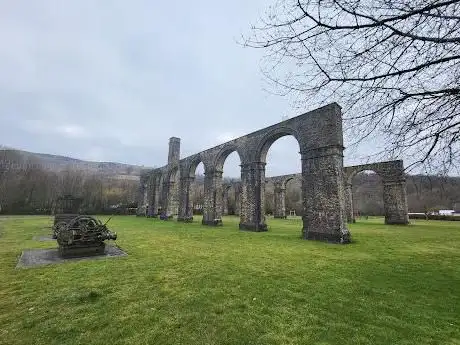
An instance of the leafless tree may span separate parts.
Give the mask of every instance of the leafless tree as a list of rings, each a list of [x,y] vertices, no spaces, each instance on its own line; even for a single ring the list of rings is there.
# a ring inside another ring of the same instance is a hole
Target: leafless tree
[[[404,157],[412,167],[427,167],[445,173],[456,166],[460,157],[459,74],[460,48],[460,0],[278,0],[267,12],[260,25],[254,26],[251,35],[243,39],[246,46],[266,49],[262,65],[262,71],[271,85],[273,91],[283,95],[290,94],[302,105],[316,106],[336,100],[343,108],[345,133],[357,143],[367,140],[375,144],[378,156],[387,158]]]
[[[107,212],[112,210],[110,206],[117,205],[123,207],[134,202],[136,191],[138,187],[138,181],[120,179],[93,172],[75,170],[70,167],[61,171],[51,171],[44,168],[37,159],[25,158],[18,152],[13,150],[5,151],[0,151],[0,212],[13,214],[18,213],[50,213],[55,200],[62,195],[69,194],[83,198],[82,208],[87,212]]]

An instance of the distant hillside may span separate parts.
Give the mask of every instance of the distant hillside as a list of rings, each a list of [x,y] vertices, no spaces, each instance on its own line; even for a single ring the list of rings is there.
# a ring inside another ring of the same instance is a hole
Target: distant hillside
[[[15,169],[22,168],[26,166],[39,166],[46,170],[57,172],[67,170],[76,170],[105,175],[121,179],[125,178],[130,180],[139,178],[142,169],[149,167],[112,162],[95,162],[82,160],[64,156],[40,153],[11,149],[0,149],[0,167],[3,168]]]

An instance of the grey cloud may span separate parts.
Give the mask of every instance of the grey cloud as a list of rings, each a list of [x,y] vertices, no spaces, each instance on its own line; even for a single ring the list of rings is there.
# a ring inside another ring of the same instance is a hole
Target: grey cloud
[[[267,6],[267,2],[242,0],[223,2],[204,0],[192,2],[174,1],[160,3],[149,1],[35,1],[5,1],[0,7],[0,81],[0,144],[33,151],[72,156],[81,159],[113,161],[150,166],[160,166],[166,163],[168,138],[175,135],[182,139],[182,157],[221,143],[228,138],[242,135],[280,121],[283,115],[298,115],[289,105],[289,100],[263,92],[259,64],[262,51],[241,48],[234,39],[249,31],[250,25]],[[268,155],[267,173],[272,175],[300,171],[300,158],[295,140],[291,140],[276,142]],[[225,166],[227,176],[238,176],[238,158],[233,155]]]

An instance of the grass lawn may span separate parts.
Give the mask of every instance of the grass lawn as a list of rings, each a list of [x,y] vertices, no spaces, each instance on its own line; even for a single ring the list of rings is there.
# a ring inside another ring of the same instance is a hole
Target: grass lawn
[[[118,233],[117,243],[130,256],[97,260],[75,262],[24,269],[14,269],[22,249],[56,247],[56,242],[35,242],[31,237],[50,233],[51,217],[0,217],[0,344],[42,344],[46,345],[89,344],[328,344],[460,344],[460,222],[425,221],[417,220],[410,226],[385,226],[382,219],[363,220],[350,226],[353,242],[347,246],[300,240],[301,219],[269,220],[270,231],[263,233],[240,232],[237,217],[224,217],[224,227],[214,228],[201,226],[200,220],[189,224],[120,215],[109,222],[110,228]]]

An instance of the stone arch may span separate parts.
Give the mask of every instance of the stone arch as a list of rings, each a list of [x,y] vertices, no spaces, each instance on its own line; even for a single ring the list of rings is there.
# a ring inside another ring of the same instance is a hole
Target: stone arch
[[[158,210],[161,200],[160,193],[160,189],[161,185],[160,182],[161,174],[160,170],[155,169],[150,172],[149,179],[149,193],[147,209],[147,217],[156,217],[158,214]]]
[[[215,147],[206,153],[210,163],[205,167],[204,198],[203,217],[202,224],[209,225],[222,225],[222,216],[226,210],[227,202],[224,203],[224,193],[226,192],[223,188],[223,181],[222,177],[224,164],[229,155],[236,152],[242,165],[245,158],[243,150],[241,150],[239,146],[232,142],[229,142]]]
[[[225,160],[231,152],[237,151],[241,162],[241,207],[239,228],[243,230],[256,231],[267,231],[264,213],[264,200],[265,166],[266,154],[273,142],[284,136],[292,135],[298,142],[302,159],[302,193],[304,201],[302,237],[306,239],[345,243],[350,242],[350,235],[345,224],[343,161],[343,139],[341,110],[337,103],[332,103],[305,113],[269,127],[261,129],[199,153],[208,160],[205,172],[205,202],[206,214],[203,218],[203,224],[218,225],[221,208],[218,199],[221,190],[222,172]],[[192,157],[179,159],[179,138],[170,138],[170,152],[175,154],[168,156],[168,162],[164,169],[168,171],[172,165],[181,164]],[[165,179],[165,183],[171,183],[171,174]],[[309,191],[307,195],[304,191]]]
[[[255,151],[256,156],[254,157],[255,161],[259,162],[266,163],[266,157],[268,152],[270,148],[273,144],[275,142],[279,139],[286,136],[293,136],[298,143],[299,147],[299,151],[302,146],[301,137],[294,128],[284,126],[282,127],[278,127],[264,135],[261,139],[257,148]]]
[[[205,171],[206,171],[207,167],[209,164],[208,163],[201,154],[197,154],[197,155],[192,156],[185,168],[186,170],[185,176],[192,178],[196,177],[195,176],[196,170],[199,164],[202,163]]]
[[[240,164],[244,164],[242,163],[245,162],[245,155],[243,150],[242,150],[236,145],[232,143],[227,143],[229,144],[224,144],[223,146],[218,152],[215,158],[213,166],[213,170],[218,171],[223,171],[223,167],[228,156],[234,152],[238,154],[240,160]],[[205,170],[206,172],[206,167]]]
[[[282,137],[291,136],[295,139],[298,145],[299,155],[303,141],[302,137],[294,127],[284,125],[278,127],[278,126],[264,134],[259,141],[255,153],[254,161],[259,163],[259,173],[261,176],[261,180],[264,184],[261,189],[256,191],[256,193],[261,195],[256,197],[256,202],[263,204],[262,208],[263,208],[262,212],[265,212],[265,181],[266,183],[265,174],[266,159],[269,150],[276,141]],[[273,179],[274,188],[273,203],[273,214],[274,218],[286,218],[286,183],[294,177],[294,175],[286,175],[281,178],[277,177]]]
[[[287,197],[288,193],[291,189],[288,189],[288,184],[291,183],[295,182],[297,183],[302,182],[300,175],[295,175],[293,174],[289,176],[283,181],[283,187],[285,191],[285,202],[284,200],[285,206],[285,212],[286,216],[288,215],[293,208],[294,206],[294,208],[296,207],[291,204],[295,201]],[[302,195],[303,191],[302,190],[300,195],[301,199],[299,200],[302,200]],[[297,214],[296,212],[296,215],[302,215],[302,213]],[[287,200],[288,201],[290,202],[288,204]],[[296,190],[295,187],[294,190]],[[291,205],[290,207],[288,206]]]
[[[278,218],[285,219],[287,218],[286,209],[286,191],[287,183],[296,177],[293,175],[289,175],[279,178],[274,178],[274,209],[273,214],[274,218]]]
[[[359,173],[366,170],[370,170],[375,172],[377,174],[384,180],[390,180],[397,181],[405,179],[403,161],[401,160],[397,160],[393,161],[389,161],[372,163],[360,165],[345,167],[344,170],[345,183],[351,183],[353,178]]]
[[[373,215],[384,215],[383,202],[383,180],[381,172],[377,171],[374,169],[364,168],[366,169],[355,169],[352,174],[349,175],[345,184],[346,192],[350,194],[351,206],[350,215],[347,216],[347,222],[352,223],[356,222],[356,217],[360,215],[364,216],[368,215],[367,207],[378,208],[378,213]],[[358,180],[364,178],[365,180],[360,181],[365,183],[360,185],[360,187],[368,187],[365,195],[361,194],[361,198],[366,200],[357,200],[353,195],[353,189],[356,197],[358,189],[352,187],[356,185]],[[375,189],[371,192],[368,188],[371,186],[365,182],[370,179],[374,180],[375,186],[374,184]],[[348,217],[352,217],[351,222]]]
[[[228,191],[229,193],[232,188],[233,190],[233,194],[234,198],[233,202],[234,202],[233,214],[238,216],[240,215],[241,205],[241,198],[240,200],[242,186],[240,181],[233,181],[229,183],[229,187]]]
[[[360,172],[368,170],[373,171],[381,177],[383,185],[383,198],[385,218],[385,224],[409,224],[405,179],[403,161],[401,160],[380,162],[348,167],[344,167],[344,176],[347,222],[355,222],[353,207],[352,182],[353,178]]]
[[[180,173],[180,169],[179,165],[175,164],[162,170],[162,179],[161,208],[161,216],[164,218],[170,218],[173,216],[178,214],[179,200],[179,191]]]
[[[291,176],[287,177],[287,178],[283,180],[283,187],[285,188],[287,187],[287,183],[293,180],[297,179],[297,177],[295,176]]]
[[[206,158],[204,154],[200,153],[190,157],[183,161],[181,168],[180,181],[179,198],[178,221],[189,222],[193,221],[193,214],[192,191],[191,187],[195,177],[196,170],[199,164],[202,163],[205,169],[209,165]]]
[[[229,191],[232,187],[232,184],[230,183],[226,183],[222,185],[222,215],[224,215],[224,216],[229,214],[229,207],[228,203]]]
[[[287,184],[291,181],[295,180],[302,183],[301,174],[289,174],[287,175],[283,175],[271,177],[266,178],[265,183],[273,186],[273,214],[274,218],[279,218],[286,219],[286,194]]]
[[[376,174],[381,178],[383,179],[383,175],[382,172],[377,169],[370,167],[362,166],[364,167],[358,167],[355,169],[351,170],[351,171],[345,178],[345,183],[348,184],[352,184],[353,179],[359,174],[366,171],[370,171]]]

